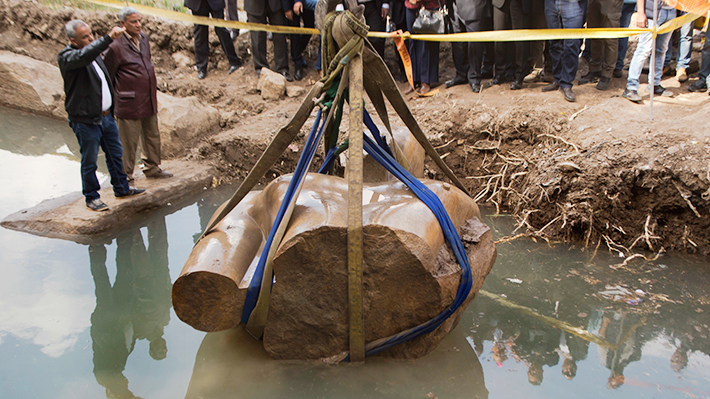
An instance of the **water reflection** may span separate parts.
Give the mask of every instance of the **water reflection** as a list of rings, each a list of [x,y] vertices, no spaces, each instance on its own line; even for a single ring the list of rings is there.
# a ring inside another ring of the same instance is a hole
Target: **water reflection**
[[[482,367],[477,355],[467,340],[464,329],[458,328],[445,338],[436,350],[424,358],[416,360],[396,360],[374,357],[359,365],[345,364],[334,366],[318,362],[278,361],[270,359],[264,350],[260,341],[255,340],[241,328],[206,335],[197,354],[186,398],[306,398],[338,398],[371,397],[408,398],[422,397],[487,399],[489,394],[486,387]]]
[[[93,353],[94,374],[97,382],[106,389],[107,398],[131,398],[135,397],[130,390],[127,378],[123,374],[128,357],[133,351],[137,340],[146,339],[149,343],[149,355],[155,360],[165,359],[167,355],[167,345],[162,333],[170,320],[171,296],[171,284],[168,266],[168,252],[167,232],[164,217],[150,221],[147,227],[148,235],[148,247],[145,246],[140,229],[134,228],[117,236],[116,269],[115,283],[111,285],[106,265],[107,252],[104,245],[89,245],[89,252],[91,272],[95,285],[96,307],[91,316],[91,334]]]

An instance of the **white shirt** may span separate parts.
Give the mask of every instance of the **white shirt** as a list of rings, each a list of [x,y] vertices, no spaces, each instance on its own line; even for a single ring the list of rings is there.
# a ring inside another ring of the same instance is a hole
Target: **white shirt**
[[[101,80],[102,94],[102,111],[106,111],[111,108],[112,102],[111,93],[107,81],[107,79],[103,71],[97,63],[98,62],[94,61],[92,63],[98,75]]]

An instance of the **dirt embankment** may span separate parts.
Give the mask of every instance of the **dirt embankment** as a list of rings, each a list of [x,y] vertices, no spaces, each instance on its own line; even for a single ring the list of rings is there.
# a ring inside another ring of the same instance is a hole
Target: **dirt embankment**
[[[523,90],[512,92],[505,85],[488,88],[476,96],[465,86],[458,86],[426,99],[409,99],[410,107],[448,164],[461,177],[477,201],[514,214],[521,224],[518,232],[547,239],[570,240],[591,248],[608,249],[626,257],[635,252],[673,250],[710,255],[710,99],[705,93],[687,93],[687,85],[695,81],[681,84],[669,77],[662,82],[675,96],[656,100],[652,122],[649,118],[648,100],[642,107],[619,97],[626,79],[613,79],[610,91],[596,91],[593,85],[575,86],[578,103],[566,103],[559,93],[540,93],[542,83],[528,84]],[[216,36],[211,32],[210,68],[207,79],[199,81],[192,67],[192,25],[144,17],[144,31],[149,35],[161,91],[177,96],[195,96],[221,111],[220,134],[205,134],[185,145],[184,156],[197,161],[215,161],[225,179],[241,178],[256,161],[275,130],[292,116],[303,98],[286,98],[277,102],[265,102],[256,91],[257,80],[251,64],[248,34],[242,34],[235,43],[246,66],[230,76]],[[0,48],[55,64],[56,53],[66,44],[63,27],[70,18],[82,18],[100,35],[116,23],[115,13],[89,12],[67,8],[53,10],[31,3],[4,0],[0,4]],[[287,151],[267,175],[265,181],[292,170],[299,152]],[[440,71],[441,83],[453,75],[449,46],[442,45]],[[308,88],[319,76],[309,67],[305,80],[289,84]],[[314,39],[305,57],[313,66],[317,43]],[[443,179],[443,175],[430,163],[428,177]]]

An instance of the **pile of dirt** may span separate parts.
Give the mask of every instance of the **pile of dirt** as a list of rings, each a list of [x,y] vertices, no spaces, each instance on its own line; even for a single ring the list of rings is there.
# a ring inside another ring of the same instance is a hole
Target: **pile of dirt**
[[[591,249],[604,248],[626,257],[637,251],[675,250],[710,255],[710,145],[708,96],[704,93],[688,93],[687,86],[695,81],[694,75],[689,82],[681,84],[671,77],[661,82],[674,97],[656,99],[653,110],[654,118],[650,121],[648,103],[639,106],[619,97],[627,80],[612,79],[610,91],[598,91],[591,85],[573,87],[579,102],[565,103],[560,93],[540,93],[543,83],[526,84],[522,90],[510,91],[506,85],[485,87],[482,93],[474,95],[466,85],[445,89],[431,98],[409,98],[410,108],[448,164],[461,177],[478,203],[494,205],[497,212],[510,212],[519,219],[519,233],[547,239],[571,240]],[[251,63],[249,35],[243,32],[234,43],[245,66],[229,76],[228,66],[214,32],[210,29],[210,62],[207,79],[197,81],[193,63],[192,25],[143,16],[144,28],[150,39],[160,90],[175,96],[195,96],[220,111],[220,131],[215,135],[209,126],[196,142],[187,143],[183,155],[194,161],[215,161],[224,179],[243,178],[279,127],[288,121],[303,99],[287,97],[279,101],[264,101],[256,89],[257,78]],[[56,54],[67,44],[63,26],[71,18],[80,18],[89,23],[96,34],[104,34],[117,23],[116,13],[83,11],[65,7],[52,9],[27,1],[0,0],[0,48],[56,64]],[[293,170],[303,138],[300,134],[298,141],[264,177],[265,182]],[[440,67],[441,83],[453,76],[449,45],[442,45]],[[288,84],[308,88],[319,78],[315,70],[307,67],[304,80]],[[307,62],[314,64],[318,42],[314,37],[306,54]],[[388,43],[386,59],[397,76],[392,45]],[[433,164],[428,165],[429,178],[445,178]],[[392,112],[392,123],[402,124]],[[579,74],[587,72],[582,64]]]

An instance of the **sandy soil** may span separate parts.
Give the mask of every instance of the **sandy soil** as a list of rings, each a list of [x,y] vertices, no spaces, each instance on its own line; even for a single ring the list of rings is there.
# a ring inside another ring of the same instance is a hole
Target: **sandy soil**
[[[439,94],[429,98],[409,98],[410,108],[443,157],[480,204],[491,204],[497,211],[514,213],[520,223],[518,233],[546,239],[571,240],[591,249],[611,250],[625,257],[648,250],[646,257],[665,249],[710,255],[710,97],[705,93],[689,93],[686,87],[697,79],[694,73],[688,83],[680,84],[672,77],[664,78],[663,84],[674,96],[655,99],[650,121],[648,95],[641,106],[620,98],[626,79],[613,79],[609,91],[598,91],[593,84],[573,87],[579,101],[568,104],[559,92],[541,93],[542,83],[526,84],[522,91],[510,91],[507,84],[487,88],[474,95],[466,85],[445,89],[442,83],[453,76],[450,47],[442,44]],[[304,98],[287,98],[272,102],[264,101],[256,90],[257,77],[252,67],[248,34],[242,34],[235,43],[245,67],[227,76],[228,65],[213,32],[208,78],[198,81],[194,69],[181,60],[192,60],[192,26],[144,16],[144,31],[149,34],[160,90],[175,96],[195,96],[221,110],[220,132],[186,144],[184,156],[195,161],[208,160],[217,162],[225,180],[244,177],[278,127],[288,121]],[[100,35],[116,22],[116,14],[70,9],[49,9],[32,2],[0,1],[0,48],[55,64],[57,52],[67,43],[62,28],[70,18],[82,18]],[[288,151],[264,178],[292,171],[298,152]],[[319,76],[310,66],[303,81],[288,84],[308,88]],[[315,60],[317,41],[312,40],[306,57],[311,67]],[[427,171],[429,177],[444,179],[432,162]],[[388,43],[387,62],[394,66],[394,48]],[[581,65],[579,75],[586,73],[586,65]],[[645,74],[640,92],[644,94]]]

